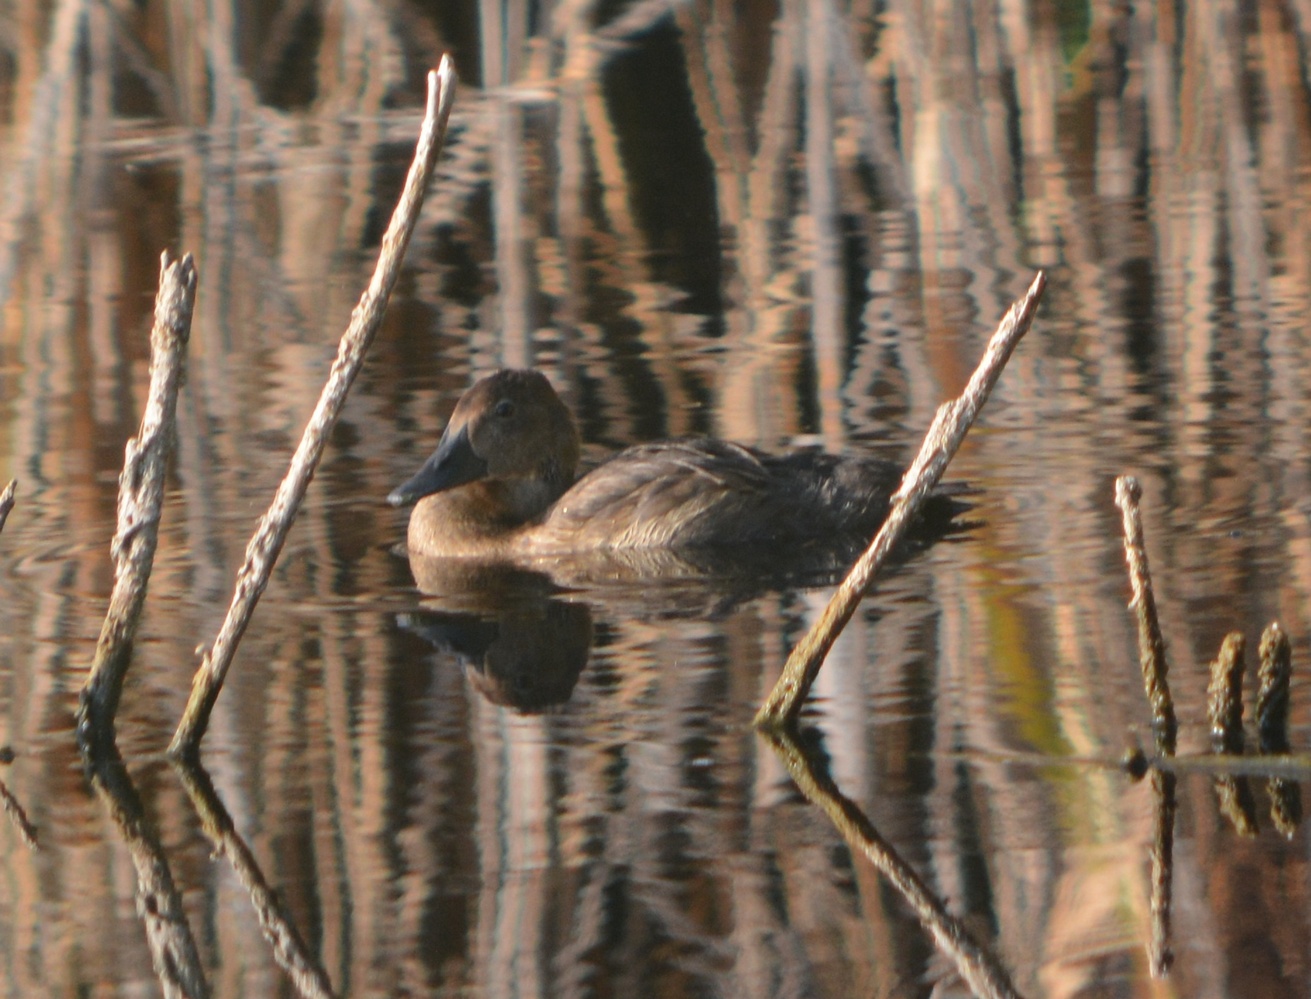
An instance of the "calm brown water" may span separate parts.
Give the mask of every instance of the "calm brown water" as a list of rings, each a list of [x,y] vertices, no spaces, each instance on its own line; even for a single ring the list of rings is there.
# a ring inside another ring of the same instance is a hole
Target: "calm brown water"
[[[461,390],[501,364],[543,367],[579,416],[592,460],[630,442],[703,432],[777,449],[801,441],[907,459],[940,400],[959,390],[997,319],[1041,267],[1051,279],[1040,318],[950,472],[978,488],[971,530],[918,554],[877,585],[823,669],[807,721],[836,782],[1029,996],[1311,996],[1311,912],[1305,831],[1279,835],[1258,781],[1259,833],[1242,837],[1220,812],[1210,776],[1186,773],[1178,783],[1170,979],[1150,978],[1153,790],[1115,769],[1126,747],[1151,747],[1112,488],[1116,474],[1138,474],[1186,756],[1207,750],[1206,667],[1226,633],[1280,621],[1294,641],[1294,747],[1311,746],[1311,446],[1310,7],[1294,1],[1121,4],[1077,2],[549,4],[493,21],[479,4],[252,3],[93,5],[16,0],[0,10],[0,482],[19,479],[19,503],[0,536],[0,745],[14,752],[0,779],[39,831],[39,852],[0,820],[0,995],[159,995],[137,896],[143,855],[171,872],[198,969],[214,997],[298,994],[258,922],[243,856],[254,863],[336,994],[359,996],[913,996],[968,994],[909,908],[796,787],[749,721],[830,590],[725,579],[552,591],[544,580],[439,578],[440,597],[422,597],[398,544],[406,521],[382,500],[429,451]],[[414,142],[422,72],[450,49],[464,78],[443,163],[390,311],[224,689],[203,752],[214,790],[246,848],[215,855],[213,815],[161,755],[184,706],[197,655],[221,622],[247,539],[284,471],[372,261]],[[201,277],[159,555],[119,722],[119,743],[150,844],[84,777],[71,716],[107,605],[118,469],[144,403],[156,265],[163,248],[194,253]]]

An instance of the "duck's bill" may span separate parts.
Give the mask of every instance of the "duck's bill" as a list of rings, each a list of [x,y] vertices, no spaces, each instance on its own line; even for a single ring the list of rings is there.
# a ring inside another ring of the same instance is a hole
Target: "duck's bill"
[[[392,506],[404,506],[415,502],[423,497],[468,483],[486,476],[488,470],[486,462],[476,454],[469,439],[466,426],[453,433],[448,427],[435,451],[414,476],[389,494],[388,501]]]

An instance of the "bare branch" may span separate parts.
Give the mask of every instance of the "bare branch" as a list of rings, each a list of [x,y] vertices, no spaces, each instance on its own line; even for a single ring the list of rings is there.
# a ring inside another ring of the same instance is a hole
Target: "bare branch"
[[[156,548],[167,462],[175,433],[176,401],[183,368],[183,357],[189,337],[197,280],[195,265],[189,254],[174,262],[166,251],[161,257],[161,274],[151,338],[152,359],[149,394],[138,434],[127,442],[123,471],[120,475],[116,533],[110,545],[115,569],[115,581],[90,673],[81,693],[78,714],[79,739],[98,729],[103,735],[112,725],[152,567]]]
[[[778,728],[794,722],[824,659],[888,557],[904,535],[945,470],[988,397],[1016,345],[1029,328],[1045,286],[1045,275],[1039,272],[1022,298],[1012,305],[994,333],[979,364],[960,397],[940,406],[915,461],[905,474],[883,526],[832,597],[821,616],[791,654],[779,680],[754,720],[757,728]]]
[[[277,493],[247,547],[245,561],[239,572],[231,604],[211,649],[205,653],[195,676],[188,705],[169,749],[176,756],[195,752],[206,729],[211,712],[237,648],[267,582],[350,389],[379,326],[422,204],[425,190],[443,142],[454,94],[455,73],[449,56],[444,56],[438,69],[428,75],[427,107],[416,151],[399,203],[384,236],[378,262],[369,286],[357,304],[320,397]]]

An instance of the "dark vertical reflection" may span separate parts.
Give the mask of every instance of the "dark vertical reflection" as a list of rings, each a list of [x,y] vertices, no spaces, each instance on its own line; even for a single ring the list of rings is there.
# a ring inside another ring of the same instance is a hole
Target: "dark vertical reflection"
[[[712,165],[706,154],[701,127],[691,103],[676,27],[666,18],[642,37],[642,44],[613,58],[603,78],[604,94],[614,122],[635,211],[649,242],[651,270],[655,277],[685,291],[686,298],[675,307],[701,316],[720,313],[720,235],[714,194]],[[650,112],[659,107],[658,118]]]
[[[1177,814],[1177,777],[1172,773],[1154,768],[1151,778],[1154,806],[1153,831],[1151,849],[1151,893],[1150,900],[1151,924],[1148,952],[1151,973],[1156,979],[1169,977],[1175,958],[1172,937],[1175,867],[1174,862],[1175,827]]]

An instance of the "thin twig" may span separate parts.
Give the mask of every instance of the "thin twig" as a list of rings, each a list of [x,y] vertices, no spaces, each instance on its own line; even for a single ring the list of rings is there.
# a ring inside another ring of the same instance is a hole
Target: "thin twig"
[[[7,517],[15,504],[16,480],[11,480],[0,494],[0,530],[3,530]]]
[[[120,474],[116,532],[110,546],[115,568],[114,586],[89,675],[81,692],[78,714],[79,738],[105,733],[112,726],[148,584],[156,548],[167,463],[175,432],[176,401],[182,374],[184,353],[189,338],[197,278],[195,265],[189,254],[174,262],[166,251],[161,257],[161,274],[151,338],[151,375],[149,393],[138,435],[127,442],[123,470]]]
[[[439,68],[428,75],[427,107],[415,155],[401,198],[382,241],[380,257],[368,289],[364,292],[343,335],[327,381],[278,491],[247,547],[245,561],[238,574],[231,605],[211,649],[206,652],[194,678],[190,699],[170,746],[173,756],[195,753],[236,650],[269,579],[288,532],[369,347],[379,327],[422,204],[425,190],[443,141],[453,99],[455,76],[450,56],[443,56]]]
[[[1045,275],[1039,272],[1023,297],[1011,306],[993,335],[981,361],[960,397],[940,406],[919,453],[893,497],[890,512],[881,529],[834,594],[818,621],[792,652],[775,687],[754,719],[758,728],[778,728],[794,722],[826,656],[876,576],[941,477],[989,395],[1015,347],[1030,326],[1045,286]]]
[[[1270,756],[1242,756],[1218,754],[1197,754],[1189,756],[1161,755],[1148,758],[1144,761],[1149,767],[1179,774],[1226,774],[1258,778],[1285,778],[1292,781],[1311,780],[1311,757],[1306,754],[1290,754]]]
[[[764,731],[764,735],[785,765],[798,788],[807,799],[824,811],[852,850],[867,857],[914,911],[922,926],[931,934],[941,953],[952,961],[957,971],[976,994],[984,999],[1016,999],[1018,993],[997,958],[974,939],[961,921],[951,913],[918,874],[880,834],[862,810],[841,792],[823,766],[818,766],[793,729],[781,728]]]
[[[1120,756],[1055,756],[1034,752],[1001,751],[996,752],[971,749],[941,754],[947,760],[958,760],[977,765],[998,764],[1039,769],[1076,768],[1126,771],[1141,777],[1154,768],[1180,774],[1196,773],[1205,774],[1230,773],[1255,777],[1281,776],[1295,780],[1311,780],[1311,754],[1290,754],[1274,756],[1237,756],[1207,753],[1184,756],[1149,755],[1136,751]]]
[[[1125,552],[1133,595],[1130,606],[1137,614],[1140,662],[1146,693],[1151,707],[1158,751],[1165,755],[1171,755],[1175,752],[1177,724],[1167,679],[1168,667],[1150,576],[1139,507],[1142,491],[1140,483],[1133,476],[1120,476],[1116,482],[1116,502],[1122,513]]]

